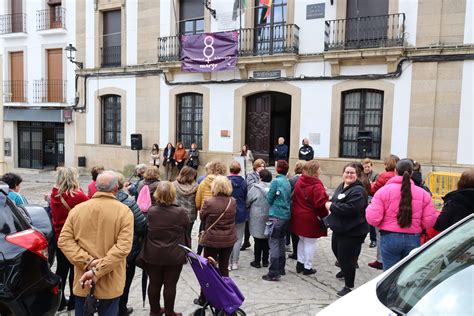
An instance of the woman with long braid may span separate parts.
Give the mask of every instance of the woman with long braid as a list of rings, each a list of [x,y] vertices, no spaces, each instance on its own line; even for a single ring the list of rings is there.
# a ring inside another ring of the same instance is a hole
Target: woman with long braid
[[[366,211],[367,222],[372,225],[380,229],[381,237],[381,252],[384,271],[387,270],[410,253],[410,251],[420,246],[420,234],[423,229],[431,228],[435,224],[437,216],[431,197],[426,191],[415,185],[411,179],[413,171],[413,164],[411,160],[407,159],[401,159],[396,165],[396,176],[388,180],[387,184],[377,191]]]

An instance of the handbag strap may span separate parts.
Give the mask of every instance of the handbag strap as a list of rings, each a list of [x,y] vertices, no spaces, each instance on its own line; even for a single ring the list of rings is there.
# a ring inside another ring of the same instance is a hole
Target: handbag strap
[[[217,219],[209,226],[204,233],[208,233],[206,232],[209,231],[223,216],[229,208],[231,204],[232,198],[229,198],[229,201],[227,207],[225,209]]]
[[[65,208],[69,211],[72,209],[70,207],[62,196],[61,194],[60,196],[59,196],[62,203]]]

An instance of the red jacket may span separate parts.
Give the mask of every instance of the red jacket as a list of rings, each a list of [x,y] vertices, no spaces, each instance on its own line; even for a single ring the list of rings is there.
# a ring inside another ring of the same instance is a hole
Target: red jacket
[[[67,209],[63,204],[58,196],[58,189],[54,186],[51,193],[51,198],[50,203],[53,226],[55,234],[56,240],[58,240],[60,233],[65,222],[68,216],[69,211]],[[65,201],[71,209],[75,206],[90,199],[80,190],[72,196],[66,193],[63,193],[62,196]]]
[[[96,193],[96,181],[92,180],[88,185],[88,191],[87,195],[89,199],[93,197],[92,196]]]
[[[395,176],[396,176],[395,171],[386,171],[379,174],[375,182],[371,184],[371,190],[372,196],[382,187],[387,183],[387,181]]]
[[[308,238],[316,238],[324,236],[327,236],[327,231],[320,229],[320,224],[317,215],[321,218],[327,216],[329,213],[325,207],[325,203],[329,200],[328,194],[327,194],[322,182],[317,178],[303,175],[297,180],[293,194],[292,200],[291,231],[296,235]]]

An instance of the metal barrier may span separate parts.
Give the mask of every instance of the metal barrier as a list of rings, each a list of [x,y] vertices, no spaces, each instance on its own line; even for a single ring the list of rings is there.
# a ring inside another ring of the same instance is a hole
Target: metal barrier
[[[438,203],[443,203],[442,197],[443,197],[448,193],[457,189],[457,184],[461,175],[460,173],[444,172],[430,172],[427,176],[425,181],[427,185],[432,193],[433,202]]]

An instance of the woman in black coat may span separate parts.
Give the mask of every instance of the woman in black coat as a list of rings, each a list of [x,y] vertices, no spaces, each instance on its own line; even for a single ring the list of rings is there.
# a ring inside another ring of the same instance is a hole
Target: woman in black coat
[[[471,214],[474,213],[474,169],[470,169],[463,172],[458,183],[458,189],[449,193],[443,198],[444,202],[443,208],[434,226],[434,230],[442,231],[459,221]]]
[[[343,182],[338,186],[331,199],[331,202],[326,202],[326,207],[330,213],[327,219],[329,226],[333,231],[331,248],[341,267],[341,271],[335,275],[338,278],[344,278],[345,282],[344,288],[336,294],[340,297],[343,296],[351,291],[354,286],[355,275],[357,259],[360,253],[362,244],[369,230],[365,217],[365,210],[368,204],[368,198],[366,190],[360,180],[361,172],[356,163],[350,163],[343,168]]]
[[[175,147],[170,143],[169,142],[163,152],[163,165],[165,166],[166,176],[165,180],[171,181],[174,169],[175,163],[174,159]]]

